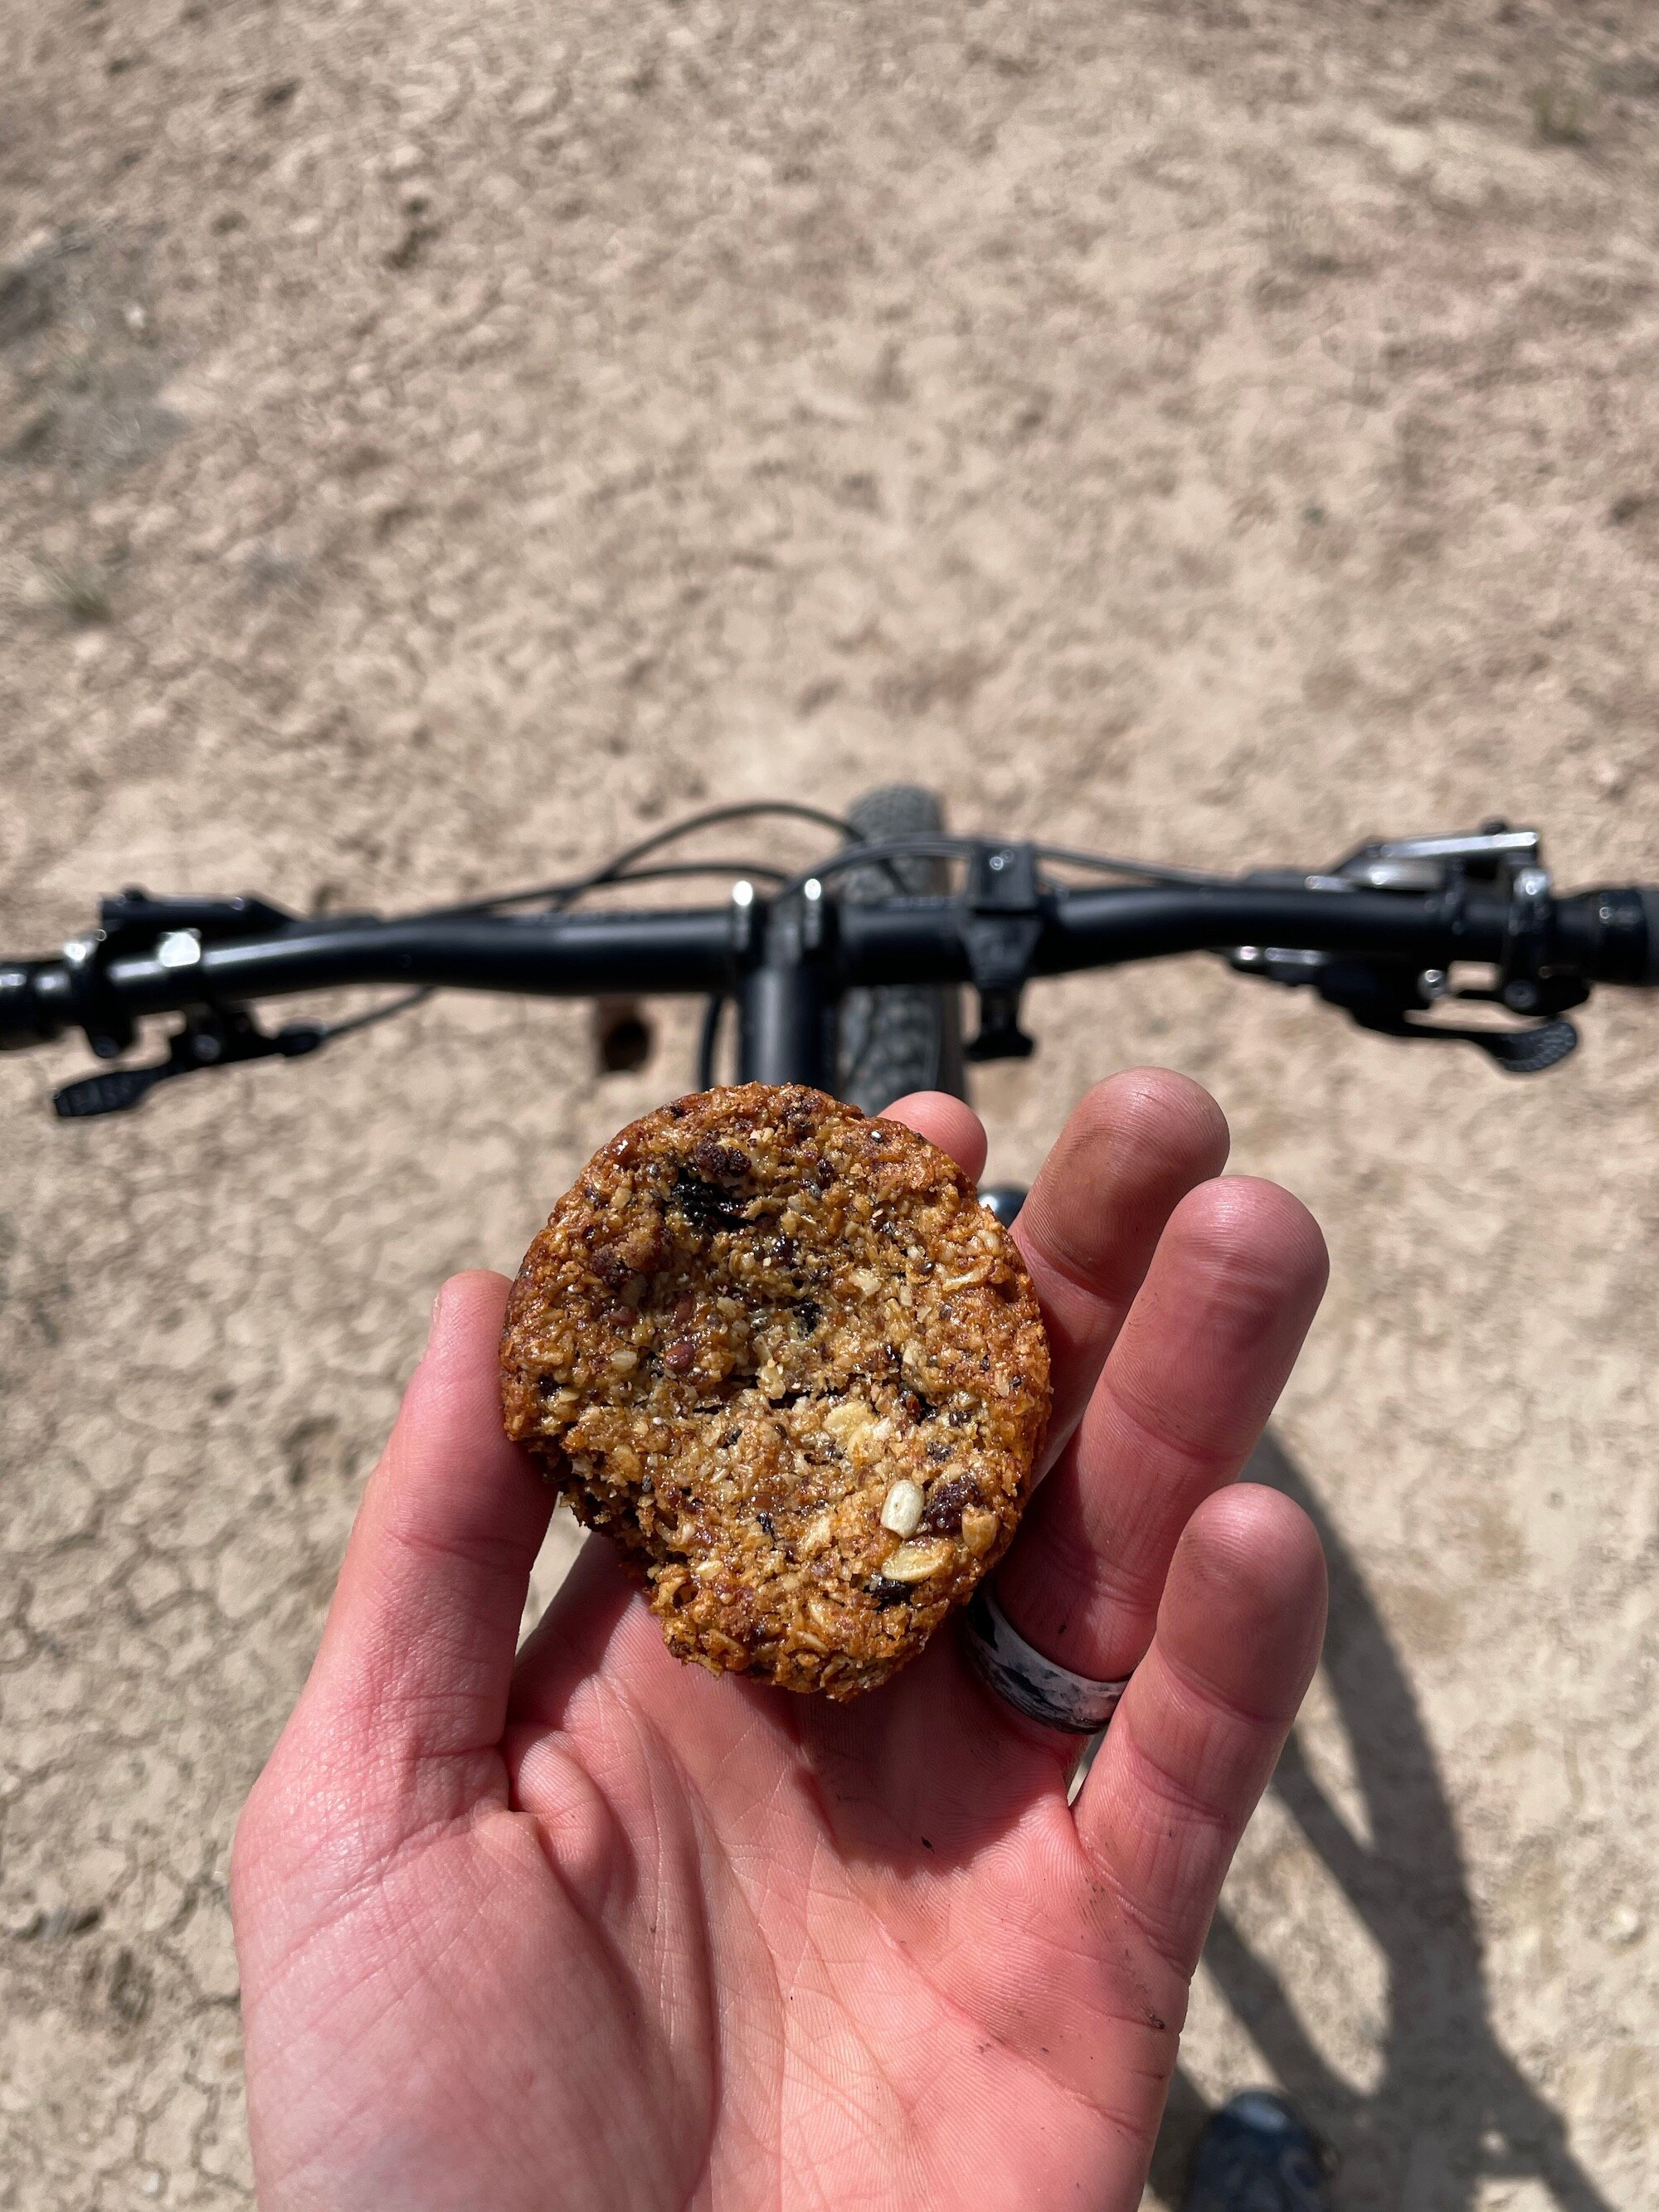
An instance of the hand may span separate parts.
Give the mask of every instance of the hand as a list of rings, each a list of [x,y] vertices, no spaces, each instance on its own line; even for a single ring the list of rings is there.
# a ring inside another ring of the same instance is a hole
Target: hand
[[[1055,1364],[1052,1468],[1000,1572],[1004,1607],[1029,1641],[1089,1676],[1136,1675],[1074,1808],[1066,1801],[1078,1743],[1016,1718],[968,1671],[948,1629],[891,1685],[845,1707],[679,1666],[601,1540],[590,1540],[540,1626],[514,1659],[526,1584],[550,1515],[547,1487],[501,1431],[495,1364],[506,1284],[478,1273],[447,1284],[387,1451],[368,1486],[313,1675],[240,1824],[233,1872],[254,2160],[264,2212],[628,2208],[1077,2207],[1129,2212],[1139,2202],[1195,1965],[1223,1876],[1307,1686],[1323,1632],[1324,1564],[1308,1521],[1278,1493],[1232,1483],[1281,1389],[1324,1285],[1325,1251],[1310,1216],[1273,1186],[1218,1176],[1227,1133],[1214,1103],[1182,1078],[1140,1073],[1100,1085],[1072,1115],[1017,1225],[1043,1306]],[[985,1138],[967,1107],[931,1093],[892,1109],[978,1173]]]

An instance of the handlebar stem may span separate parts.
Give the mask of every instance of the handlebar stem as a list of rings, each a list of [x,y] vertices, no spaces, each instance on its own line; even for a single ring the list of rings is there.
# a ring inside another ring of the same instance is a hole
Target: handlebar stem
[[[760,924],[760,957],[744,967],[738,982],[738,1081],[804,1082],[828,1088],[834,1081],[836,991],[833,968],[834,948],[823,889],[814,879],[799,896],[769,903]]]

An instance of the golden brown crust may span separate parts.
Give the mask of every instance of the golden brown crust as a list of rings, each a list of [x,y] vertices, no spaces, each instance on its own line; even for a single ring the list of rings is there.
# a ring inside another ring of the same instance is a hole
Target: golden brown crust
[[[528,1251],[510,1297],[501,1354],[507,1431],[537,1455],[583,1521],[614,1539],[680,1657],[844,1698],[876,1686],[912,1656],[1003,1553],[1026,1500],[1049,1408],[1048,1347],[1036,1298],[1018,1249],[952,1160],[915,1133],[804,1087],[750,1085],[697,1093],[641,1118],[594,1156]]]

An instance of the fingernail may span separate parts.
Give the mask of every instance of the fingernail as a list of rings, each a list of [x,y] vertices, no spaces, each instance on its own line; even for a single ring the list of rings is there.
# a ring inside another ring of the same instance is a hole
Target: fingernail
[[[447,1291],[448,1286],[447,1283],[440,1287],[434,1298],[428,1328],[428,1350],[436,1335],[441,1323]]]

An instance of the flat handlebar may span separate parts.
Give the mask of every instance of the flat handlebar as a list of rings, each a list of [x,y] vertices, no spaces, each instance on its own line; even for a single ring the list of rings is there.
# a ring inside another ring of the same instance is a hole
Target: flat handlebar
[[[244,1001],[346,985],[408,985],[501,991],[548,997],[730,994],[764,957],[767,902],[695,909],[285,921],[255,935],[203,939],[185,931],[148,953],[108,957],[89,975],[70,957],[0,963],[0,1049],[33,1046],[86,1022],[89,988],[125,1020],[207,1004]],[[1363,957],[1429,969],[1504,961],[1515,927],[1512,900],[1492,890],[1424,895],[1242,881],[1232,884],[1043,890],[1033,903],[1023,973],[1036,978],[1163,957],[1249,945]],[[937,896],[838,906],[830,899],[818,958],[829,988],[965,982],[976,975],[963,900]],[[1659,986],[1659,885],[1588,890],[1547,901],[1540,934],[1546,961],[1593,982]]]

